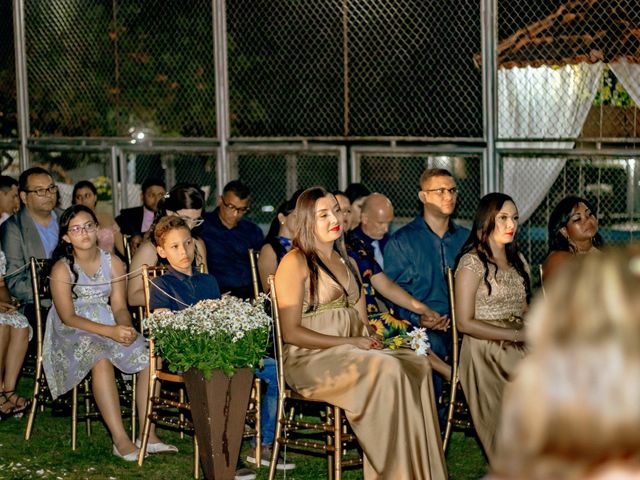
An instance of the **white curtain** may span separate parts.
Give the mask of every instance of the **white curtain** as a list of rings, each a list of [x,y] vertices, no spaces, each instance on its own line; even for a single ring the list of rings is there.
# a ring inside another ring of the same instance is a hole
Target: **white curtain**
[[[632,98],[636,105],[640,107],[640,64],[628,63],[624,58],[615,63],[609,64],[610,68]]]
[[[498,70],[498,138],[518,139],[537,138],[547,139],[578,137],[597,91],[602,73],[603,64],[583,64],[552,67],[502,69]],[[503,163],[502,191],[512,196],[517,204],[521,222],[526,221],[542,201],[564,166],[566,160],[557,157],[551,158],[505,157]],[[498,148],[534,148],[571,149],[575,142],[533,142],[523,141],[497,142]]]

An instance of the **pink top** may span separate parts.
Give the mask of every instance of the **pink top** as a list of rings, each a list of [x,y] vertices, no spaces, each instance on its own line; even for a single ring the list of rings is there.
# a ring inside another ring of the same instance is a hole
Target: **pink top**
[[[149,210],[145,207],[143,207],[143,219],[141,228],[141,232],[143,233],[149,230],[153,222],[155,215],[154,211]]]

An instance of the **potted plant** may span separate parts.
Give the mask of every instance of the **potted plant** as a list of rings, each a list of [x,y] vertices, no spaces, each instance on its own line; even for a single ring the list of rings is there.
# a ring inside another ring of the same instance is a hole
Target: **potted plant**
[[[265,312],[264,303],[266,296],[261,296],[254,303],[226,295],[217,300],[204,300],[192,306],[176,312],[164,311],[153,313],[147,320],[147,325],[159,353],[173,372],[181,372],[184,377],[191,405],[192,416],[200,451],[200,460],[207,479],[233,479],[241,444],[254,370],[259,367],[265,354],[269,337],[270,316]]]

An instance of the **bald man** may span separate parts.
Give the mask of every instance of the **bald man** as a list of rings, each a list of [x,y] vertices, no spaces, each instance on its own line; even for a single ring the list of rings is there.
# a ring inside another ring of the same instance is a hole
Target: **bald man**
[[[372,193],[366,199],[362,206],[361,221],[360,225],[352,231],[352,236],[360,240],[370,249],[381,268],[384,269],[384,263],[383,256],[384,248],[389,238],[389,227],[394,217],[394,210],[391,201],[384,195],[380,193]]]

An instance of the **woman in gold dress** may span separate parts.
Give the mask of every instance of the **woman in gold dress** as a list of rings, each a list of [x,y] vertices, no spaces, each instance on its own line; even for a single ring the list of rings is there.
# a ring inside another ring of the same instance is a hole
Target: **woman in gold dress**
[[[285,347],[285,377],[288,384],[303,396],[337,405],[344,410],[364,453],[364,478],[368,479],[443,479],[447,477],[436,413],[429,360],[410,350],[382,350],[381,338],[370,336],[359,276],[344,250],[340,209],[334,196],[320,187],[314,187],[302,193],[296,205],[297,220],[292,249],[283,259],[276,272],[275,283]]]
[[[527,264],[514,241],[518,225],[518,211],[513,201],[509,196],[499,193],[490,193],[481,199],[468,240],[463,247],[457,266],[455,280],[456,308],[458,328],[464,335],[460,357],[460,380],[465,394],[476,431],[490,463],[494,454],[496,429],[501,407],[502,393],[506,383],[511,380],[514,369],[525,353],[522,342],[523,315],[526,311],[530,295],[530,281]]]

